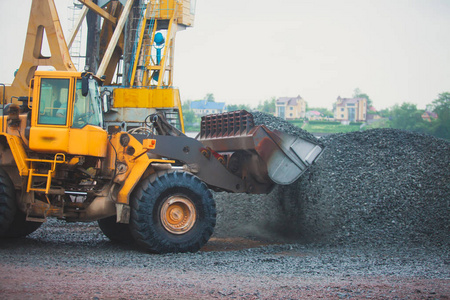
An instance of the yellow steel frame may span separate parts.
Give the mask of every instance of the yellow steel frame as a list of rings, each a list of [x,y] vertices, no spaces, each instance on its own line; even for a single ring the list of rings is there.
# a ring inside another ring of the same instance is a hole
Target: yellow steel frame
[[[28,91],[28,85],[38,66],[53,66],[56,70],[65,71],[76,71],[72,61],[71,60],[55,5],[53,0],[33,0],[32,3],[25,44],[21,66],[18,71],[11,86],[6,87],[6,99],[8,100],[13,96],[17,97],[22,96],[26,96]],[[49,57],[43,56],[41,52],[43,41],[44,29],[48,40],[50,51],[52,55]],[[0,88],[0,99],[3,99],[2,91]]]
[[[118,23],[117,22],[117,18],[113,16],[104,10],[96,4],[90,0],[78,0],[97,14],[104,18],[106,20],[114,24]]]
[[[130,82],[131,86],[153,87],[150,89],[138,89],[134,88],[126,89],[115,89],[114,94],[114,107],[121,107],[164,108],[176,108],[179,114],[181,130],[184,132],[184,126],[181,103],[178,89],[173,89],[173,63],[175,40],[177,30],[178,18],[178,9],[182,7],[179,1],[169,0],[164,6],[168,5],[166,10],[158,9],[161,4],[153,0],[150,0],[147,5],[139,32],[139,37],[136,52],[132,69],[132,73]],[[152,57],[152,51],[156,30],[160,28],[158,22],[163,20],[168,22],[165,46],[161,61],[157,64]],[[143,49],[144,42],[146,38],[146,29],[150,21],[154,21],[148,49]],[[144,71],[141,79],[137,78],[138,71],[138,66],[142,62],[144,66]],[[158,83],[152,85],[152,77],[155,72],[159,72]]]

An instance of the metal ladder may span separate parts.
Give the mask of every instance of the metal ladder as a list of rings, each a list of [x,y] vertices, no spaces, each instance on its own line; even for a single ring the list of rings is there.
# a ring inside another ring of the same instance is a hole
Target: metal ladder
[[[148,28],[149,26],[147,23],[147,19],[145,18],[146,12],[146,7],[150,7],[150,2],[148,5],[143,2],[139,8],[138,18],[134,18],[132,21],[132,24],[137,24],[136,28],[131,29],[131,32],[135,31],[134,36],[134,43],[131,58],[130,64],[132,67],[129,69],[128,80],[131,86],[135,85],[135,82],[138,81],[142,82],[142,78],[136,78],[136,72],[133,72],[133,66],[135,64],[135,60],[138,59],[137,52],[142,53],[140,48],[143,48],[140,44],[140,37],[142,29],[142,26],[146,26],[145,31],[146,37],[153,32],[151,30],[149,34]],[[142,66],[138,65],[138,69]]]
[[[130,69],[130,85],[135,86],[149,86],[152,80],[158,82],[158,86],[165,86],[171,83],[171,76],[168,83],[163,81],[166,71],[171,71],[172,61],[171,53],[173,52],[172,38],[176,30],[174,22],[177,14],[178,4],[173,8],[169,8],[169,1],[164,5],[156,1],[150,1],[145,11],[141,16],[139,28],[139,32],[136,32],[135,45],[133,52],[132,69]],[[161,53],[161,60],[158,62],[155,58],[156,47],[153,46],[155,34],[157,29],[166,29],[167,33],[163,53]],[[160,22],[169,22],[165,23],[158,24],[158,20],[160,19],[162,14],[171,15],[170,19],[161,19]],[[153,76],[158,73],[158,77]]]
[[[26,161],[29,162],[28,178],[27,187],[27,193],[31,191],[44,192],[46,195],[49,194],[50,188],[51,186],[52,176],[55,171],[57,164],[65,163],[65,155],[61,153],[56,153],[53,160],[37,159],[27,158]],[[33,167],[33,163],[39,163],[50,164],[50,167],[47,173],[39,173],[38,170]],[[41,177],[46,178],[45,184],[45,188],[41,188],[33,187],[33,179],[37,177]]]
[[[85,66],[80,64],[84,64],[85,56],[81,55],[81,42],[83,34],[82,32],[83,26],[81,26],[78,32],[72,45],[69,50],[69,53],[75,66],[77,70],[82,70]],[[83,4],[77,3],[72,0],[68,1],[71,2],[71,6],[69,3],[68,9],[72,11],[71,17],[69,11],[69,18],[68,18],[71,23],[71,30],[74,30],[75,22],[78,18],[80,14]]]

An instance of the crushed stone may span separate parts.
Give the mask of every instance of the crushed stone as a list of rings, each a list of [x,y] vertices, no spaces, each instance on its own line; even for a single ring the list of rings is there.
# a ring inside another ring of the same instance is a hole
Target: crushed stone
[[[231,235],[265,237],[271,239],[288,239],[303,243],[318,243],[332,245],[343,245],[361,244],[372,245],[401,244],[450,246],[450,142],[428,135],[393,129],[375,129],[364,131],[330,135],[319,140],[326,148],[321,158],[302,176],[294,183],[288,186],[279,186],[268,195],[250,195],[219,193],[215,195],[218,209],[217,236]],[[271,129],[310,138],[304,130],[292,128],[289,123],[276,117],[253,113],[256,124],[264,124]]]

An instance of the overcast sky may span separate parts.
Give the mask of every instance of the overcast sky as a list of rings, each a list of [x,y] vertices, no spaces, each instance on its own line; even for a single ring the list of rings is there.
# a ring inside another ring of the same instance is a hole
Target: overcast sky
[[[351,97],[355,88],[369,95],[377,109],[389,107],[397,103],[408,102],[416,104],[421,108],[430,103],[442,92],[450,92],[450,0],[313,0],[309,1],[291,0],[270,1],[266,0],[197,0],[195,26],[177,34],[174,80],[176,86],[180,88],[182,99],[197,100],[212,92],[217,100],[231,104],[249,104],[255,107],[259,102],[273,97],[302,96],[308,103],[309,107],[331,107],[338,96]],[[0,24],[3,42],[0,51],[0,82],[12,82],[13,72],[20,65],[28,20],[31,1],[0,0]],[[68,32],[67,12],[68,0],[55,0],[64,30]]]

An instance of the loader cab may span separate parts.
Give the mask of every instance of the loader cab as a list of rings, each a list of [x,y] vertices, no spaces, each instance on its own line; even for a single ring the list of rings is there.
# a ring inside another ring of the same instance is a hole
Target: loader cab
[[[75,72],[49,71],[36,71],[34,79],[31,125],[29,137],[29,146],[32,151],[55,153],[64,153],[76,155],[88,155],[102,157],[106,155],[107,134],[103,127],[103,117],[97,79],[90,74]]]

